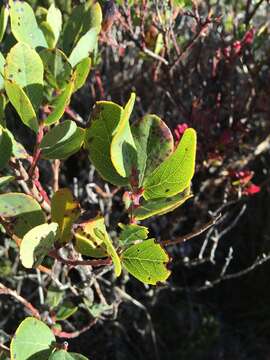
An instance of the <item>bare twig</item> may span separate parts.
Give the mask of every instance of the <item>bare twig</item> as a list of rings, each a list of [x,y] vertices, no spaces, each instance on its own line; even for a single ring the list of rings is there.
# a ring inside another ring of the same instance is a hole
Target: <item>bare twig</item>
[[[111,265],[112,261],[111,258],[100,259],[88,260],[74,260],[66,259],[61,256],[57,250],[52,250],[49,254],[49,255],[59,261],[65,265],[72,266],[81,266],[79,265],[86,266],[94,266],[92,267],[102,266]]]
[[[202,226],[198,229],[188,234],[177,238],[178,239],[172,240],[166,240],[161,242],[162,245],[165,246],[169,246],[179,244],[187,241],[197,236],[198,236],[204,232],[217,223],[221,216],[221,213],[211,220],[206,224]]]
[[[231,260],[230,253],[226,260],[225,264],[221,272],[220,277],[212,281],[207,280],[203,286],[194,289],[194,291],[201,291],[206,290],[213,287],[226,280],[236,279],[249,273],[258,267],[270,260],[270,253],[266,254],[262,254],[262,255],[257,257],[257,258],[253,263],[253,264],[246,268],[237,272],[229,274],[225,274],[226,271],[228,267],[228,258],[230,264]],[[225,271],[224,269],[225,266]]]
[[[13,297],[22,304],[23,304],[26,309],[35,317],[39,319],[41,318],[41,317],[38,310],[29,302],[20,295],[15,291],[8,288],[1,283],[0,284],[0,295],[8,295]]]
[[[97,318],[93,320],[90,323],[79,330],[72,332],[67,332],[58,330],[60,329],[53,328],[53,331],[56,336],[62,338],[71,339],[75,338],[79,336],[83,333],[87,331],[96,324],[98,319]]]

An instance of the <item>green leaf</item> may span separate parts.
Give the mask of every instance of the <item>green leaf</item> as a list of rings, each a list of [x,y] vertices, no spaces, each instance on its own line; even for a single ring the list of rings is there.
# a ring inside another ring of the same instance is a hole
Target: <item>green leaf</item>
[[[96,169],[103,179],[115,185],[120,186],[127,185],[129,180],[120,176],[116,171],[112,163],[110,155],[110,148],[113,134],[119,123],[122,116],[123,108],[112,102],[104,101],[100,101],[96,103],[91,119],[90,127],[86,129],[84,145],[88,153],[91,162],[92,162]]]
[[[122,257],[122,261],[123,265],[129,273],[142,282],[148,284],[156,285],[158,281],[159,282],[165,281],[169,276],[170,272],[166,267],[169,261],[169,257],[165,250],[161,246],[159,243],[155,243],[154,239],[150,239],[138,244],[133,245],[123,252]]]
[[[4,57],[0,51],[0,90],[3,89],[4,89],[4,66],[6,61]]]
[[[47,125],[51,125],[58,121],[63,115],[65,111],[65,109],[68,105],[70,101],[71,96],[73,92],[74,86],[74,81],[70,81],[70,82],[61,93],[61,94],[56,97],[52,104],[53,108],[52,113],[46,118],[45,123]]]
[[[96,28],[93,28],[90,30],[80,38],[78,42],[72,51],[69,57],[69,62],[71,63],[72,67],[74,67],[84,59],[88,57],[92,53],[96,46],[98,33]]]
[[[32,228],[45,222],[45,217],[43,212],[40,206],[37,201],[32,198],[31,196],[20,193],[8,193],[0,195],[0,216],[6,218],[14,218],[10,227],[14,234],[21,238]]]
[[[132,132],[137,150],[137,163],[139,174],[139,185],[142,185],[144,178],[148,177],[156,168],[170,156],[174,148],[174,144],[173,137],[170,130],[162,120],[158,116],[149,114],[145,116],[139,121],[133,124],[132,128]]]
[[[48,360],[87,360],[89,359],[80,354],[76,353],[70,353],[64,350],[60,350],[58,351],[57,351],[52,354],[51,355]]]
[[[190,188],[188,188],[181,193],[172,197],[156,199],[147,201],[143,200],[140,206],[134,210],[134,216],[136,220],[143,220],[150,217],[157,215],[158,216],[163,215],[174,210],[178,207],[182,205],[182,204],[193,196],[190,192]]]
[[[80,5],[74,8],[71,15],[68,20],[63,33],[63,49],[66,54],[70,54],[72,49],[77,41],[92,28],[96,28],[98,33],[100,31],[102,20],[102,13],[100,5],[98,3],[94,4],[92,0],[88,0],[85,4]]]
[[[72,12],[68,19],[65,27],[63,33],[63,49],[65,53],[66,54],[70,54],[75,42],[79,39],[80,32],[81,32],[84,15],[86,10],[84,5],[80,5],[74,8],[73,8]]]
[[[109,256],[106,250],[103,246],[103,240],[97,236],[93,230],[98,229],[103,232],[106,232],[106,226],[105,228],[104,218],[98,217],[99,218],[92,219],[84,223],[81,223],[75,232],[75,247],[76,251],[83,255],[97,258]]]
[[[13,105],[21,119],[23,123],[37,133],[38,131],[39,126],[35,111],[29,99],[22,88],[18,85],[6,79],[5,84],[5,89],[8,97],[12,105]]]
[[[119,123],[113,134],[113,138],[111,144],[110,150],[111,158],[113,165],[120,176],[127,178],[131,175],[133,169],[136,169],[137,157],[137,153],[136,148],[129,124],[129,119],[133,109],[136,97],[134,93],[132,93],[130,98],[123,111],[121,115],[121,118]]]
[[[126,225],[124,224],[119,223],[118,225],[122,230],[120,234],[119,241],[123,246],[129,245],[139,240],[140,241],[147,239],[148,235],[148,231],[147,227],[142,226],[135,224]]]
[[[58,235],[60,244],[64,244],[68,242],[72,239],[72,231],[71,233],[73,223],[77,220],[80,214],[80,207],[78,202],[74,201],[73,196],[70,190],[65,188],[59,190],[53,195],[51,203],[51,216],[52,222],[58,223],[59,227]]]
[[[42,157],[46,159],[64,159],[79,151],[83,143],[84,137],[84,129],[78,128],[74,122],[69,120],[66,120],[53,128],[45,135],[40,145],[42,152]]]
[[[61,50],[57,49],[43,49],[39,54],[43,62],[44,66],[45,73],[45,77],[48,83],[55,89],[61,89],[65,88],[70,81],[71,80],[72,68],[68,61],[67,57]]]
[[[0,125],[0,170],[1,170],[6,167],[12,154],[13,146],[11,137],[10,137],[8,132],[3,128]]]
[[[39,320],[32,317],[29,317],[22,321],[22,322],[17,329],[10,346],[11,360],[47,360],[51,353],[56,340],[55,337],[49,327]]]
[[[5,109],[7,104],[7,100],[4,94],[2,93],[0,93],[0,126],[6,127],[6,126]],[[0,76],[0,89],[1,87],[1,74]]]
[[[76,65],[75,72],[75,79],[74,92],[81,88],[85,83],[89,74],[91,67],[91,58],[86,58]]]
[[[64,290],[60,290],[58,287],[50,285],[47,291],[47,294],[45,303],[52,309],[58,306],[62,300],[64,296],[65,292]]]
[[[11,182],[11,181],[15,180],[15,177],[13,176],[3,176],[1,177],[0,178],[0,187],[4,186]]]
[[[89,28],[95,27],[98,29],[98,33],[100,31],[102,23],[102,10],[100,5],[99,2],[97,2],[91,6],[90,11],[90,22],[87,24],[86,25],[90,26]]]
[[[100,303],[96,303],[90,306],[88,306],[86,300],[84,300],[84,302],[87,307],[87,309],[94,318],[98,318],[105,312],[109,310],[112,311],[113,305],[111,305]]]
[[[96,236],[100,238],[104,244],[106,248],[108,254],[111,256],[114,266],[115,273],[116,277],[119,277],[121,273],[122,270],[121,263],[120,259],[117,253],[109,236],[106,230],[105,232],[104,232],[97,228],[95,228],[94,231]]]
[[[56,8],[54,4],[51,4],[50,8],[48,10],[47,17],[47,21],[50,25],[53,31],[54,35],[54,40],[53,47],[55,47],[57,43],[61,32],[62,26],[62,16],[61,11],[57,8]]]
[[[9,134],[10,138],[11,137],[13,145],[13,156],[17,158],[18,159],[27,159],[29,156],[25,149],[23,145],[17,141],[16,140],[11,132],[7,128],[6,130]]]
[[[4,73],[6,79],[17,84],[22,88],[32,104],[35,109],[39,109],[38,108],[41,103],[43,95],[43,72],[44,72],[42,60],[35,50],[31,49],[29,45],[22,43],[17,43],[10,51],[7,56],[6,60],[6,64]]]
[[[29,45],[33,48],[40,47],[47,47],[47,43],[44,36],[42,32],[38,26],[32,7],[25,1],[16,1],[10,0],[9,3],[10,7],[11,29],[12,32],[17,41],[25,43]]]
[[[25,234],[22,240],[20,247],[20,258],[23,266],[26,268],[38,267],[42,262],[45,256],[47,256],[49,252],[53,247],[54,241],[55,243],[58,228],[58,224],[54,223],[46,224],[47,223],[36,226]]]
[[[42,21],[39,26],[43,33],[49,48],[54,48],[55,38],[54,32],[50,24],[46,21]]]
[[[194,173],[195,166],[196,144],[196,133],[194,129],[188,128],[184,133],[174,153],[161,164],[144,182],[144,190],[143,197],[147,200],[168,197],[178,194],[189,186]]]
[[[4,5],[1,7],[0,18],[0,42],[1,42],[4,36],[6,29],[8,21],[9,15],[8,7]]]
[[[68,318],[77,312],[78,308],[79,307],[75,306],[70,302],[67,301],[63,303],[59,309],[56,314],[56,321],[66,320]]]

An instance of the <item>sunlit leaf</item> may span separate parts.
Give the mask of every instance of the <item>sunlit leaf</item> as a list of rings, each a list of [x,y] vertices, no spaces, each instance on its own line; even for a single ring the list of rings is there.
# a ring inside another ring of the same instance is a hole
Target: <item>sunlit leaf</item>
[[[59,190],[53,195],[51,203],[51,215],[52,221],[58,223],[59,227],[58,234],[59,240],[58,240],[60,244],[64,244],[68,242],[72,239],[72,231],[71,233],[73,223],[77,220],[80,214],[80,208],[79,203],[74,200],[71,192],[68,188],[64,188]]]
[[[68,61],[67,57],[61,50],[57,49],[43,49],[39,54],[43,62],[44,66],[45,73],[45,77],[48,83],[55,89],[61,89],[65,88],[71,79],[72,68]]]
[[[22,321],[22,322],[17,329],[12,339],[10,347],[11,360],[47,360],[51,353],[56,340],[55,337],[49,327],[43,323],[43,322],[32,317],[29,317]]]
[[[188,128],[184,133],[174,153],[162,163],[159,166],[156,170],[148,176],[144,183],[144,191],[143,195],[146,200],[168,197],[175,195],[182,191],[190,185],[190,182],[194,174],[196,149],[196,133],[194,129]]]
[[[4,72],[6,79],[11,81],[22,87],[25,93],[29,99],[34,108],[38,109],[42,99],[43,93],[43,74],[44,70],[42,61],[40,57],[35,50],[31,49],[29,45],[22,43],[18,43],[12,47],[6,58],[6,64]]]
[[[139,173],[139,185],[142,185],[144,179],[156,169],[173,151],[174,144],[173,137],[170,130],[162,120],[157,115],[147,115],[132,125],[132,132],[138,155],[137,164],[137,169]]]
[[[98,33],[96,28],[93,28],[90,30],[80,38],[78,42],[72,51],[69,57],[69,61],[72,66],[73,67],[74,67],[84,59],[88,57],[89,57],[95,48],[97,41],[97,35]]]
[[[74,126],[69,126],[69,122],[74,124],[74,122],[67,120],[53,128],[50,132],[49,131],[43,139],[41,145],[42,153],[42,157],[46,159],[60,159],[62,160],[67,158],[75,153],[79,151],[82,146],[84,138],[84,129],[78,128],[75,124],[75,131],[73,131]]]
[[[88,256],[97,258],[104,257],[108,256],[107,250],[103,245],[103,240],[96,235],[94,231],[96,228],[102,231],[102,232],[106,232],[106,226],[105,228],[104,218],[98,217],[99,218],[92,219],[84,223],[81,223],[79,227],[75,230],[75,248],[80,254]]]
[[[136,278],[144,283],[149,284],[155,285],[159,282],[164,281],[169,277],[170,271],[166,268],[169,261],[169,257],[165,250],[161,246],[160,244],[156,243],[154,239],[150,239],[143,242],[133,245],[123,252],[121,259],[124,267],[126,268],[128,272]]]
[[[50,24],[46,21],[42,21],[39,26],[43,33],[49,48],[53,48],[54,46],[55,41],[55,37],[54,32]]]
[[[114,269],[116,277],[120,276],[122,269],[121,262],[119,257],[107,232],[101,231],[100,229],[96,228],[95,227],[94,231],[96,235],[97,236],[102,240],[105,245],[108,255],[111,256],[114,265]]]
[[[136,241],[141,241],[147,239],[149,230],[146,227],[135,224],[127,224],[129,225],[122,224],[118,224],[119,226],[122,230],[119,237],[119,241],[123,246],[129,245],[135,242]]]
[[[74,81],[70,81],[69,83],[61,93],[61,94],[56,97],[53,102],[52,105],[53,108],[51,114],[46,118],[45,123],[47,125],[51,125],[58,121],[63,115],[65,111],[65,109],[69,104],[71,96],[73,92],[74,86]]]
[[[57,223],[52,223],[48,224],[46,223],[37,226],[33,228],[25,234],[22,240],[20,247],[20,258],[23,266],[26,268],[38,267],[42,262],[44,258],[49,252],[53,247],[53,245],[56,240],[58,225]]]
[[[124,185],[128,184],[128,180],[120,176],[116,171],[112,163],[110,155],[110,148],[113,134],[119,123],[122,115],[123,109],[118,105],[112,102],[105,101],[101,101],[96,103],[96,104],[90,119],[90,127],[86,129],[85,140],[84,145],[91,161],[103,179],[115,185]]]
[[[0,195],[0,216],[8,219],[12,220],[10,227],[14,234],[21,238],[32,228],[45,222],[45,216],[40,206],[37,201],[30,196],[20,193],[6,193]]]
[[[44,36],[42,32],[39,28],[32,8],[26,1],[17,1],[9,0],[10,11],[11,25],[11,30],[14,36],[18,41],[23,42],[29,45],[33,48],[40,47],[47,47],[47,43]]]
[[[157,215],[158,216],[163,215],[174,210],[181,205],[186,201],[192,197],[189,187],[187,189],[180,193],[172,197],[164,198],[149,200],[143,200],[141,204],[138,208],[134,209],[134,216],[136,220],[143,220],[150,217]]]
[[[91,58],[86,58],[76,65],[75,72],[75,81],[74,92],[81,88],[84,85],[87,78],[89,74],[91,67]]]
[[[111,159],[113,165],[120,176],[128,178],[131,174],[132,170],[136,168],[137,158],[137,153],[136,148],[130,127],[129,120],[131,114],[134,106],[136,96],[132,92],[131,96],[122,113],[120,121],[114,131],[110,149]]]
[[[9,99],[12,105],[13,105],[21,119],[24,124],[33,130],[33,131],[38,132],[38,128],[39,126],[35,111],[29,99],[23,90],[20,86],[6,79],[5,84],[5,89]]]
[[[54,40],[53,47],[55,47],[58,41],[62,27],[62,16],[61,11],[57,8],[56,8],[54,4],[51,4],[50,8],[48,10],[47,17],[47,21],[50,25],[53,31],[54,35]]]
[[[9,15],[8,7],[4,5],[1,7],[0,16],[0,42],[1,42],[4,36],[6,29],[8,21]]]

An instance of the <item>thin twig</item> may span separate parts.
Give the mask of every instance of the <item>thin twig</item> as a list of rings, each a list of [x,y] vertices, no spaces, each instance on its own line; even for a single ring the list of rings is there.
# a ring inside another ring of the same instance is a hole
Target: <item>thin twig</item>
[[[89,323],[89,324],[85,326],[81,329],[73,332],[69,332],[61,331],[58,329],[54,328],[52,329],[54,333],[57,337],[71,339],[75,338],[79,336],[83,333],[87,331],[96,324],[98,319],[97,318],[93,320]]]
[[[50,251],[49,255],[59,261],[65,265],[72,266],[94,266],[92,267],[102,266],[111,265],[112,261],[111,258],[100,259],[86,260],[74,260],[66,259],[61,256],[57,250],[54,250]]]
[[[169,246],[179,244],[187,241],[197,236],[198,236],[204,232],[217,223],[221,216],[221,213],[211,220],[206,224],[202,226],[198,229],[188,234],[177,238],[178,239],[172,240],[166,240],[161,242],[161,245],[165,246]]]
[[[23,304],[26,309],[35,317],[39,319],[41,318],[41,317],[38,310],[29,302],[15,291],[8,288],[1,283],[0,284],[0,295],[8,295],[13,297],[22,304]]]

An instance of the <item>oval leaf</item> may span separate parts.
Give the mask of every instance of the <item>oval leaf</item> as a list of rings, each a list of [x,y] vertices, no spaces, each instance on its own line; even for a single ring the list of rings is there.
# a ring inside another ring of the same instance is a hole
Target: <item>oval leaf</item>
[[[5,129],[0,126],[0,170],[2,170],[7,165],[9,160],[12,155],[13,150],[13,146],[12,139],[9,134]]]
[[[53,31],[54,37],[54,41],[52,45],[52,47],[55,47],[58,41],[62,27],[62,16],[61,11],[57,8],[56,8],[54,4],[51,4],[50,8],[48,10],[47,17],[46,19]]]
[[[150,174],[164,161],[170,156],[173,151],[174,145],[173,137],[170,130],[167,126],[157,115],[145,115],[140,121],[137,121],[132,127],[132,132],[138,156],[137,167],[139,178],[139,185],[141,186],[144,179]]]
[[[74,67],[84,59],[86,58],[92,53],[96,46],[97,42],[97,37],[98,33],[97,28],[93,28],[90,30],[80,38],[74,49],[72,51],[69,57],[69,61],[72,66],[73,67]]]
[[[127,270],[131,274],[136,278],[144,283],[149,284],[156,285],[157,282],[165,281],[169,276],[170,272],[166,267],[169,261],[169,257],[165,250],[161,246],[159,243],[155,243],[154,239],[149,239],[141,243],[133,245],[123,252],[122,257],[122,261],[123,265]]]
[[[68,106],[72,94],[74,89],[74,81],[70,81],[70,83],[62,90],[61,94],[57,96],[53,102],[52,107],[53,105],[53,109],[50,115],[46,118],[45,123],[47,125],[51,125],[58,121],[63,115],[65,111],[66,106]]]
[[[96,235],[96,236],[100,238],[104,244],[106,248],[108,255],[110,255],[112,259],[114,266],[115,273],[116,277],[120,276],[122,268],[121,266],[121,262],[119,257],[108,234],[105,230],[105,232],[97,228],[95,228],[94,231]]]
[[[119,123],[122,115],[122,107],[112,102],[105,101],[101,101],[96,103],[94,110],[91,116],[91,120],[90,127],[86,129],[84,145],[88,153],[90,159],[96,169],[103,179],[115,185],[119,186],[128,184],[128,180],[120,176],[116,171],[112,163],[110,155],[110,148],[113,134]]]
[[[96,218],[81,224],[76,230],[75,233],[75,248],[80,254],[88,256],[97,258],[109,256],[106,250],[103,246],[103,241],[96,235],[94,231],[96,228],[102,231],[102,232],[106,232],[106,226],[105,228],[104,218]]]
[[[149,230],[146,227],[135,224],[123,225],[125,224],[118,224],[119,226],[122,230],[119,238],[119,242],[124,246],[129,245],[135,242],[136,241],[141,241],[147,239]]]
[[[75,79],[74,92],[81,88],[85,83],[90,71],[91,67],[91,58],[86,58],[76,65],[75,72]]]
[[[130,98],[123,111],[121,115],[121,119],[115,131],[114,131],[110,149],[111,159],[112,163],[119,175],[125,178],[129,178],[132,172],[137,166],[137,153],[136,148],[130,127],[129,120],[131,114],[134,106],[136,96],[133,92]]]
[[[52,223],[50,224],[45,224],[39,225],[35,227],[26,233],[23,238],[20,247],[20,258],[23,266],[26,268],[38,267],[42,262],[44,258],[49,252],[53,247],[55,241],[58,228],[58,223]]]
[[[182,191],[190,185],[190,182],[194,174],[196,149],[196,133],[194,129],[188,128],[184,133],[174,153],[168,158],[145,180],[143,197],[146,199],[152,199],[169,197],[177,194]]]
[[[0,18],[0,42],[1,42],[4,36],[6,29],[8,21],[9,14],[8,7],[4,5],[1,7]]]
[[[40,206],[37,201],[32,198],[31,196],[19,193],[8,193],[0,195],[0,216],[6,218],[13,218],[15,219],[10,226],[15,235],[21,238],[32,228],[45,222],[45,216]]]
[[[5,89],[8,97],[12,105],[13,105],[21,119],[23,123],[37,133],[38,131],[39,126],[35,111],[29,99],[23,90],[20,86],[7,80],[5,82]]]
[[[156,215],[158,216],[163,215],[174,210],[181,205],[186,201],[193,196],[190,192],[190,187],[183,192],[172,197],[167,198],[163,198],[146,201],[142,201],[139,207],[134,210],[134,216],[136,220],[143,220]]]
[[[6,64],[4,73],[7,80],[9,80],[18,85],[22,88],[29,99],[34,108],[37,110],[42,100],[43,92],[43,72],[44,72],[42,60],[35,50],[31,49],[29,45],[22,43],[17,43],[10,51],[7,56],[6,60]]]
[[[75,125],[75,131],[73,131],[74,125],[67,129],[67,123],[71,123],[70,122],[74,124],[74,122],[70,121],[65,121],[52,129],[44,138],[44,140],[41,144],[42,153],[42,157],[46,159],[64,159],[70,156],[79,151],[83,143],[84,137],[84,129],[79,128]],[[57,142],[53,143],[53,141],[55,138]],[[62,138],[60,137],[62,134]]]
[[[31,357],[31,360],[47,360],[51,353],[56,340],[55,337],[49,327],[42,322],[32,317],[28,317],[19,325],[13,338],[10,346],[11,360],[29,360]]]
[[[67,57],[65,55],[61,50],[57,49],[44,49],[39,54],[43,62],[45,71],[45,77],[49,84],[55,89],[61,89],[65,88],[70,81],[71,78],[72,68],[68,61]]]
[[[60,244],[64,244],[68,242],[72,239],[72,233],[71,231],[73,223],[77,220],[80,214],[80,207],[78,202],[74,201],[73,196],[70,190],[66,188],[58,190],[53,196],[51,203],[51,215],[52,221],[58,223],[59,227],[58,234]]]
[[[17,41],[23,42],[29,45],[33,48],[40,47],[47,47],[47,43],[44,36],[42,32],[39,28],[32,8],[26,1],[16,1],[10,0],[9,3],[10,7],[11,29],[12,32]]]

